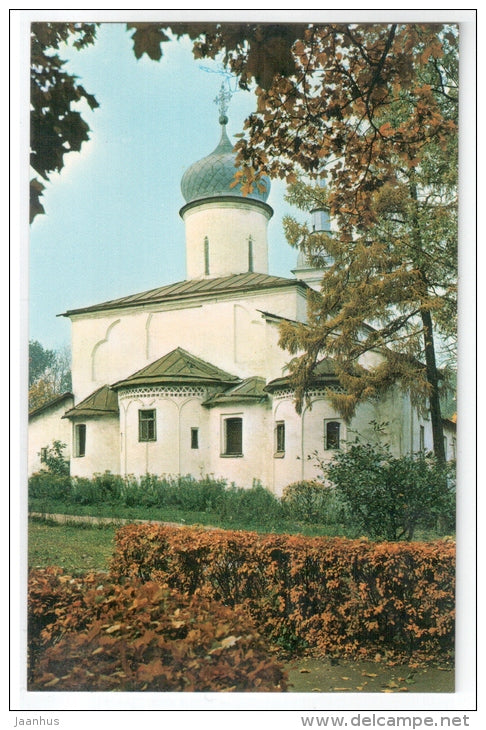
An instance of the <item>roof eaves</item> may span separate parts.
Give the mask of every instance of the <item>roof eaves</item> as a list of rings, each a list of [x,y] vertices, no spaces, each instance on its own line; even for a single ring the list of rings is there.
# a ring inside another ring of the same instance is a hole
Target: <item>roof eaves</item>
[[[35,408],[28,412],[29,418],[38,415],[42,412],[51,408],[61,403],[65,400],[69,398],[75,398],[71,392],[66,392],[55,397],[42,405]]]
[[[230,294],[245,291],[254,291],[262,289],[282,288],[296,286],[307,289],[309,285],[299,280],[254,273],[252,274],[239,274],[211,279],[192,280],[180,282],[126,297],[107,301],[99,304],[67,311],[58,315],[68,317],[75,315],[135,307],[144,307],[171,301],[182,301],[201,298],[213,294]]]

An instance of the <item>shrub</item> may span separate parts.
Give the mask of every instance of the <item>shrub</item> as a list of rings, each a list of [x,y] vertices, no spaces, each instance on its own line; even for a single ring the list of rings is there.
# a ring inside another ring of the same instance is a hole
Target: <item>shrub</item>
[[[233,486],[226,489],[224,496],[219,503],[217,511],[219,517],[226,521],[242,519],[246,522],[268,526],[278,524],[285,515],[281,502],[268,490],[259,484],[255,484],[249,489]]]
[[[55,474],[61,476],[65,476],[69,475],[70,471],[69,461],[64,456],[63,452],[67,445],[58,440],[54,440],[51,446],[46,447],[41,453],[41,462],[45,464],[46,468],[51,474]]]
[[[318,481],[301,481],[286,486],[282,496],[282,502],[288,517],[307,523],[329,524],[343,521],[343,507],[339,503],[335,490]]]
[[[32,475],[29,479],[28,488],[29,498],[44,498],[57,500],[61,502],[72,500],[71,478],[67,475],[61,475],[42,470]]]
[[[402,539],[411,540],[417,527],[435,525],[441,515],[450,517],[454,512],[455,493],[449,467],[440,464],[431,456],[411,456],[393,457],[388,449],[367,444],[356,443],[337,453],[329,465],[321,465],[325,477],[331,482],[347,509],[351,520],[362,533],[375,539],[398,540]]]
[[[209,591],[212,597],[231,607],[242,605],[248,609],[260,631],[272,641],[290,650],[308,645],[322,653],[373,657],[377,651],[396,661],[409,660],[411,653],[425,661],[448,659],[454,644],[454,547],[453,542],[421,543],[378,543],[340,538],[306,538],[301,536],[263,535],[247,532],[183,528],[155,525],[128,525],[118,530],[111,570],[115,580],[149,580],[190,593]]]
[[[268,655],[268,651],[247,615],[242,609],[231,610],[203,594],[189,596],[152,582],[143,583],[134,580],[122,585],[114,583],[105,575],[91,575],[81,580],[52,571],[32,571],[29,584],[29,643],[36,646],[36,651],[30,653],[31,660],[29,690],[80,691],[279,691],[286,689],[286,678],[280,665]],[[52,606],[56,600],[59,606],[54,615],[51,611],[37,624],[45,606]]]

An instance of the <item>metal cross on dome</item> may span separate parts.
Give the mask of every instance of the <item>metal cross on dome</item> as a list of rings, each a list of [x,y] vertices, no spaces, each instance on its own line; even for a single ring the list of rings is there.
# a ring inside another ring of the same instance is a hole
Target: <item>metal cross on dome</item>
[[[231,91],[227,88],[225,88],[225,82],[223,81],[218,95],[215,97],[214,102],[219,106],[220,119],[225,118],[232,95]]]

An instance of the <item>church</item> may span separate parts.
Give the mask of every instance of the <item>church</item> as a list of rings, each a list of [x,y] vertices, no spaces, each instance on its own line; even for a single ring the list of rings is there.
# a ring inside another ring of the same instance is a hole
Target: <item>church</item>
[[[122,475],[212,475],[245,488],[257,482],[279,496],[287,484],[317,477],[313,453],[326,461],[357,436],[372,437],[372,422],[388,422],[386,438],[396,456],[432,449],[431,423],[413,407],[407,394],[397,387],[380,399],[360,405],[351,423],[345,423],[326,398],[327,389],[339,387],[330,359],[319,364],[308,401],[300,414],[296,412],[292,387],[288,375],[289,354],[278,345],[281,321],[306,322],[308,290],[319,287],[320,273],[311,267],[301,253],[290,278],[274,276],[268,271],[267,225],[274,212],[268,202],[271,182],[264,177],[262,186],[245,196],[235,184],[235,155],[226,131],[228,121],[224,105],[220,114],[221,138],[213,152],[186,169],[180,185],[185,202],[179,213],[185,227],[186,280],[63,313],[72,326],[72,390],[30,413],[29,420],[29,474],[41,469],[44,451],[55,439],[65,443],[71,475],[87,477],[107,471]],[[314,212],[316,230],[329,230],[329,218],[324,210]],[[453,458],[454,432],[447,429],[446,457]]]

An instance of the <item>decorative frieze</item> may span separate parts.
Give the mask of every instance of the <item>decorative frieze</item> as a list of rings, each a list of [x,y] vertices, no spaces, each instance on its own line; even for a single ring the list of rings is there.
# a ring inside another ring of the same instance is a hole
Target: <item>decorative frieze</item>
[[[334,384],[319,387],[306,391],[306,396],[312,398],[321,397],[319,398],[325,397],[327,391],[331,390],[334,392],[345,392],[341,386]],[[290,388],[283,388],[277,389],[272,393],[273,400],[293,399],[295,395],[295,391]]]
[[[151,398],[155,397],[170,398],[178,398],[197,397],[204,398],[207,393],[206,389],[202,386],[188,385],[169,385],[167,386],[137,387],[119,390],[119,400],[123,400],[135,398]]]

